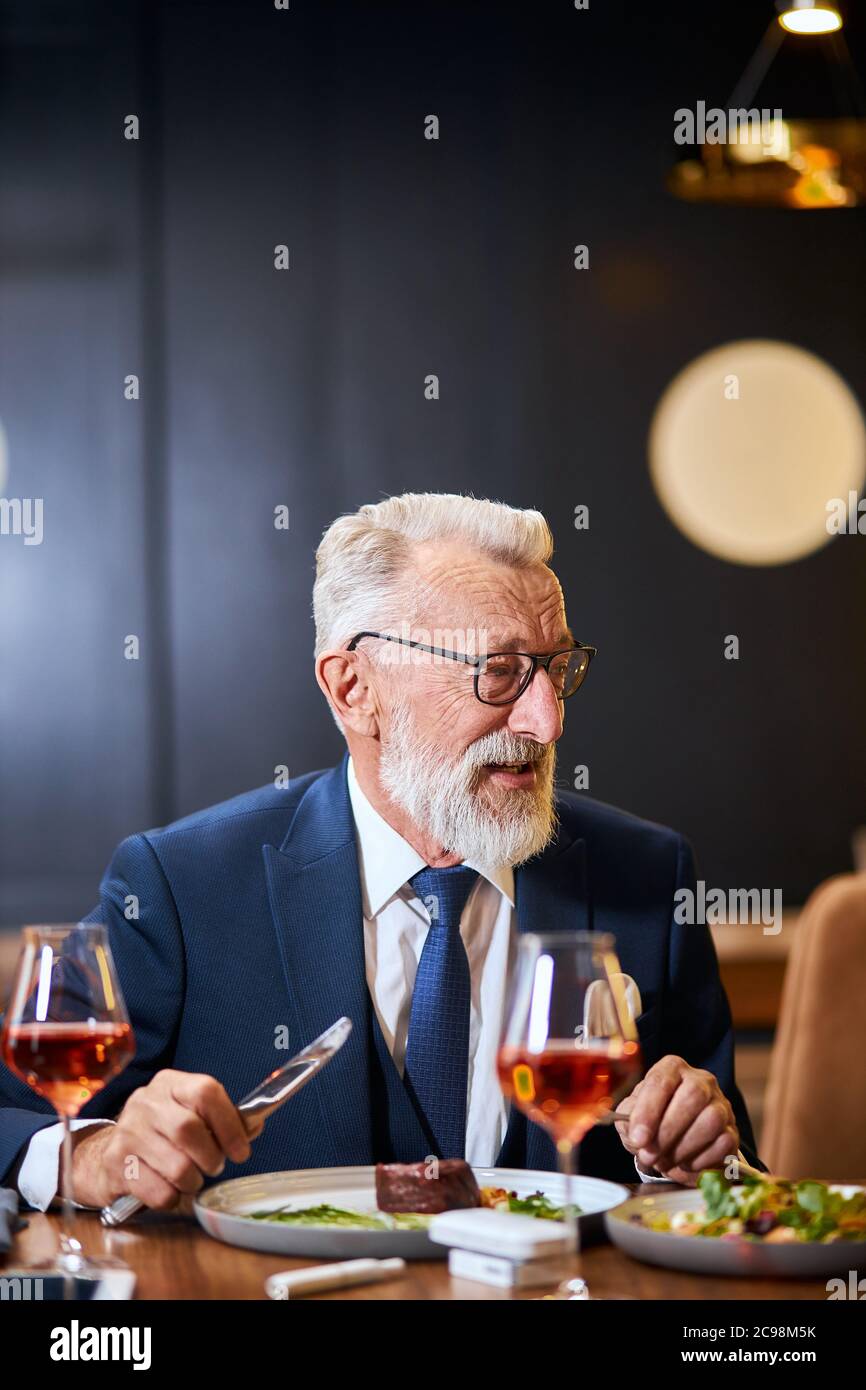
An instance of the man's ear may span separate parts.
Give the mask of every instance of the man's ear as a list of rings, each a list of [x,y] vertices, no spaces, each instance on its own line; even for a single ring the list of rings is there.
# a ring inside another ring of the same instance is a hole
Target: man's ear
[[[316,661],[316,679],[323,692],[345,727],[364,737],[377,737],[379,732],[379,708],[369,658],[361,651],[335,650],[322,653]]]

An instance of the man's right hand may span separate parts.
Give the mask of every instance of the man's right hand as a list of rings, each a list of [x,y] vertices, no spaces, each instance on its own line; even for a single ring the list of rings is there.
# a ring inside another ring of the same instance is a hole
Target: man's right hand
[[[244,1164],[251,1155],[250,1140],[256,1138],[264,1126],[264,1119],[251,1120],[240,1113],[220,1083],[209,1075],[164,1069],[130,1095],[115,1124],[73,1132],[72,1197],[82,1205],[100,1208],[129,1192],[148,1207],[162,1210],[189,1209],[192,1196],[201,1189],[206,1176],[219,1176],[227,1159]]]

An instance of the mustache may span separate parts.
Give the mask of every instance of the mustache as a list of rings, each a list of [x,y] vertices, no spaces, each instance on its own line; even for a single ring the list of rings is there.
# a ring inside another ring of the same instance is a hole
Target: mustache
[[[481,768],[490,763],[542,763],[555,757],[555,744],[541,744],[536,741],[519,738],[501,731],[483,736],[471,744],[464,755],[466,761],[472,768]]]

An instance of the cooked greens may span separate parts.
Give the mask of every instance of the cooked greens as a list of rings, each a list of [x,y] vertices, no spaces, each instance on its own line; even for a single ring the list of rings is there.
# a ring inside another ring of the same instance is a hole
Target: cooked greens
[[[321,1204],[313,1207],[294,1210],[286,1208],[248,1213],[251,1218],[301,1226],[327,1226],[350,1227],[374,1230],[424,1230],[429,1222],[429,1217],[413,1213],[388,1214],[377,1212],[362,1212],[338,1208],[328,1204]]]
[[[379,1211],[361,1211],[341,1208],[328,1204],[322,1204],[296,1210],[288,1206],[273,1210],[248,1213],[252,1219],[272,1221],[299,1226],[330,1226],[376,1230],[422,1230],[427,1228],[431,1216],[419,1213],[390,1213]],[[487,1187],[480,1189],[482,1206],[536,1217],[542,1219],[561,1221],[565,1220],[565,1208],[555,1205],[539,1190],[521,1199],[515,1191]],[[580,1215],[580,1207],[574,1206],[575,1215]]]

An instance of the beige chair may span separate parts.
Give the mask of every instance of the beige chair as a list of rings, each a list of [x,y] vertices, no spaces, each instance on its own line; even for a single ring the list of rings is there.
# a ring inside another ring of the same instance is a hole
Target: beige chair
[[[803,909],[787,969],[767,1085],[761,1156],[773,1173],[794,1178],[813,1177],[829,1180],[866,1181],[866,872],[832,877],[814,892]]]
[[[0,930],[0,1013],[3,1013],[7,1006],[17,964],[20,948],[20,932],[11,930]]]

